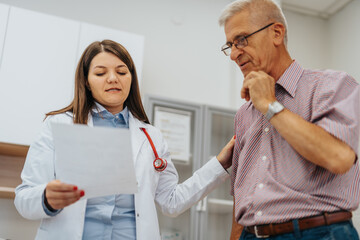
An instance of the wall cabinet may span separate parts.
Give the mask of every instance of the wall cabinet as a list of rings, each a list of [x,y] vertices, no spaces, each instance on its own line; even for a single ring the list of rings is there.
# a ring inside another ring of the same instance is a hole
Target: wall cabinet
[[[78,34],[80,23],[73,21],[14,7],[10,7],[5,39],[3,47],[2,61],[0,71],[0,100],[3,104],[0,105],[0,111],[8,116],[0,119],[0,141],[18,144],[24,144],[29,145],[33,140],[40,128],[45,113],[54,109],[59,109],[70,103],[74,79],[75,60],[77,47]]]
[[[19,145],[4,143],[0,142],[0,198],[9,198],[11,199],[15,197],[15,192],[14,194],[15,187],[19,185],[21,181],[20,175],[25,161],[26,156],[29,146],[23,145]]]
[[[8,5],[0,4],[0,68],[1,66],[2,54],[3,50],[2,46],[3,46],[5,38],[5,36],[7,25],[8,16],[10,7]]]
[[[190,127],[188,128],[184,122],[181,127],[186,131],[190,131],[190,158],[188,162],[180,161],[175,158],[172,158],[180,177],[179,182],[182,182],[192,175],[192,173],[203,165],[212,157],[217,155],[234,134],[234,125],[233,121],[236,111],[232,110],[191,103],[153,96],[145,96],[145,103],[146,111],[152,124],[157,121],[157,115],[164,111],[172,112],[179,115],[189,113],[190,119]],[[227,181],[190,209],[178,217],[174,218],[165,217],[159,212],[159,220],[162,239],[181,240],[208,240],[229,239],[230,235],[232,220],[232,211],[233,201],[230,192],[230,180]],[[175,128],[180,124],[174,119],[171,119],[166,123]],[[168,142],[170,152],[172,152],[171,145],[176,143],[171,138]],[[161,125],[159,130],[164,130]],[[169,133],[165,133],[164,137]]]
[[[0,142],[5,142],[17,144],[30,145],[40,130],[46,112],[62,108],[68,105],[73,97],[74,79],[77,62],[83,51],[91,42],[106,39],[111,39],[124,45],[132,55],[138,72],[141,73],[144,45],[144,37],[139,35],[99,26],[28,10],[6,5],[0,3],[0,103],[0,112],[7,116],[0,119]]]
[[[22,182],[20,176],[29,147],[30,146],[13,144],[0,142],[0,214],[0,239],[34,239],[40,221],[28,220],[19,215],[13,203],[15,195],[14,189]]]

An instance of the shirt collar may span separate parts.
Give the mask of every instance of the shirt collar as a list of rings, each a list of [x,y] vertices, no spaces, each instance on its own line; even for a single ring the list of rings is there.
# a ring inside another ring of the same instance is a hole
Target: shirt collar
[[[296,90],[297,88],[298,82],[304,71],[304,69],[298,62],[294,60],[291,65],[287,68],[283,74],[278,80],[276,83],[277,84],[281,86],[293,97],[295,97]],[[246,107],[247,110],[252,104],[251,100]]]
[[[129,118],[129,112],[127,106],[119,113],[115,114],[115,115],[111,113],[103,106],[97,102],[95,102],[95,103],[91,110],[93,116],[99,117],[107,119],[111,119],[117,116],[120,118],[122,118],[125,120],[126,124],[128,124]]]
[[[294,60],[291,65],[287,68],[283,74],[278,80],[276,83],[283,87],[292,97],[295,97],[298,82],[304,71],[304,70],[298,62]]]

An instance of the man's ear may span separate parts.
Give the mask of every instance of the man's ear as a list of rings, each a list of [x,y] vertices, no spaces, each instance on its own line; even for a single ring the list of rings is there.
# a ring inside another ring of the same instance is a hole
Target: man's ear
[[[273,37],[274,45],[276,46],[280,46],[278,45],[284,44],[285,30],[286,30],[284,25],[280,23],[275,23],[273,26]]]

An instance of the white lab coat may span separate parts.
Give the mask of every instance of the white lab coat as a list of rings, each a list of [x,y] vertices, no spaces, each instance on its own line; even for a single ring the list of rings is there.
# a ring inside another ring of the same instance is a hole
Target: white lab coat
[[[131,135],[136,176],[138,183],[138,191],[135,195],[136,233],[138,240],[156,240],[160,239],[159,227],[155,202],[158,204],[164,214],[175,217],[192,206],[229,177],[215,157],[197,171],[187,180],[183,184],[178,184],[178,174],[171,160],[166,143],[158,129],[135,118],[129,113],[129,127]],[[37,220],[41,218],[41,223],[37,232],[36,239],[43,240],[55,239],[78,240],[82,239],[83,230],[86,207],[86,200],[81,200],[65,208],[60,213],[53,217],[48,216],[44,211],[42,205],[42,195],[47,183],[55,179],[56,173],[54,166],[55,157],[53,139],[51,129],[51,123],[56,122],[72,124],[72,116],[69,112],[48,117],[45,121],[40,134],[30,147],[21,176],[23,182],[16,189],[15,205],[18,211],[24,218]],[[153,141],[159,156],[167,160],[168,164],[166,169],[162,172],[155,171],[153,165],[154,153],[145,135],[140,129],[140,127],[146,128]],[[92,119],[90,114],[88,126],[92,126]]]

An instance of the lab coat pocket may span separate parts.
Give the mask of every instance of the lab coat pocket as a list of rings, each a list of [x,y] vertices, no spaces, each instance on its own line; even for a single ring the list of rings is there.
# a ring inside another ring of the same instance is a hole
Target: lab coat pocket
[[[159,181],[159,172],[155,170],[153,163],[155,159],[154,154],[151,148],[149,147],[144,147],[140,152],[139,156],[140,160],[139,158],[136,165],[137,178],[140,183],[141,183],[142,187],[146,186],[151,188],[151,191],[154,195]]]
[[[37,233],[35,239],[36,240],[48,239],[49,237],[49,233],[47,229],[43,229],[40,225],[40,227],[37,231]]]
[[[42,219],[39,227],[39,230],[48,231],[50,222],[51,220],[51,218],[44,218],[46,219]]]

